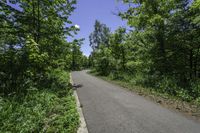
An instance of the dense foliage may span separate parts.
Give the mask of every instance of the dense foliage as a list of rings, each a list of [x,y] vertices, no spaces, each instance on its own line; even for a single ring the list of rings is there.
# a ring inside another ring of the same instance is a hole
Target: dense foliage
[[[41,83],[45,83],[48,75],[52,70],[59,68],[63,70],[70,70],[72,65],[72,57],[74,57],[73,50],[76,43],[72,42],[67,42],[66,37],[79,30],[74,26],[69,26],[72,22],[68,19],[71,14],[75,8],[76,1],[72,0],[68,1],[56,0],[52,2],[47,0],[45,1],[35,0],[31,1],[23,0],[19,4],[19,9],[15,9],[7,5],[6,3],[0,2],[1,10],[1,16],[0,21],[1,25],[0,50],[0,83],[1,81],[0,88],[1,87],[0,91],[6,94],[16,92],[18,93],[25,92],[25,89],[29,86],[37,86],[41,87]],[[75,50],[80,52],[79,56],[83,56],[79,49]],[[44,84],[44,88],[48,83]]]
[[[87,60],[80,51],[80,46],[74,41],[71,42],[67,41],[69,36],[76,34],[79,29],[73,25],[69,18],[75,8],[76,0],[55,0],[51,1],[47,0],[21,0],[14,6],[9,5],[6,0],[2,0],[0,3],[0,54],[0,113],[0,132],[68,132],[75,133],[79,122],[74,99],[72,95],[71,88],[69,81],[69,72],[74,64],[71,60],[75,57],[81,59],[84,64]],[[79,63],[76,69],[80,69],[83,65]],[[73,49],[77,46],[76,50]]]
[[[79,40],[74,40],[73,44],[72,45],[72,57],[71,61],[72,59],[71,63],[72,61],[71,66],[71,70],[80,70],[85,69],[89,67],[88,61],[88,57],[84,55],[83,54],[81,50],[80,50],[83,39]]]
[[[57,88],[57,90],[50,90],[31,88],[26,96],[21,97],[15,96],[4,98],[0,97],[0,112],[1,110],[0,117],[0,132],[4,133],[5,132],[10,132],[14,133],[17,132],[28,133],[32,132],[49,133],[61,132],[74,133],[76,132],[79,125],[79,116],[76,109],[76,103],[71,91],[67,90],[68,88],[63,89]]]
[[[114,32],[106,35],[106,39],[103,39],[104,36],[98,36],[99,39],[98,44],[93,41],[90,42],[94,50],[90,56],[89,62],[99,74],[112,77],[114,79],[122,80],[147,87],[153,88],[157,91],[180,97],[184,100],[190,101],[193,100],[199,100],[200,94],[200,25],[199,16],[200,6],[199,0],[194,1],[186,0],[167,1],[159,0],[154,1],[148,0],[140,1],[142,0],[123,0],[124,4],[129,4],[129,8],[124,12],[120,12],[119,15],[122,19],[127,20],[128,24],[132,30],[127,31],[126,29],[121,27]],[[97,29],[102,29],[107,26],[101,24],[97,24],[97,20],[94,27],[94,31],[91,35],[90,40],[96,40],[98,34],[105,34],[102,30],[98,31]],[[107,40],[106,42],[101,40]]]

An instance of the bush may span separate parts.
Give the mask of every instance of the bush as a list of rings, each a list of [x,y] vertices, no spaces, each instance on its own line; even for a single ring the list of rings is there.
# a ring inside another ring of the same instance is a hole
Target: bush
[[[49,88],[54,90],[57,89],[66,89],[69,85],[69,75],[66,71],[59,69],[54,69],[47,73],[47,75],[48,75],[46,80],[48,85],[46,86],[50,85]]]
[[[198,97],[195,101],[196,104],[200,106],[200,97]]]
[[[137,73],[134,77],[135,86],[136,85],[145,85],[144,82],[145,84],[145,79],[141,73]],[[132,80],[132,82],[133,82],[133,81]]]
[[[180,89],[175,82],[175,80],[171,78],[167,77],[164,77],[157,83],[156,88],[157,88],[162,92],[170,94],[175,96],[176,94],[176,90],[179,90]]]
[[[191,94],[196,100],[196,98],[200,98],[200,80],[199,80],[195,82],[192,82],[191,85]]]
[[[177,97],[178,97],[183,100],[189,102],[194,99],[193,98],[193,97],[189,95],[189,92],[188,91],[183,89],[180,89],[176,91],[177,95]]]

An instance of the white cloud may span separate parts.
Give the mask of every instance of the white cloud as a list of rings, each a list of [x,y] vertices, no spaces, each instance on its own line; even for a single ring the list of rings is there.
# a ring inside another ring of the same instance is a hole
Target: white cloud
[[[80,29],[80,26],[76,24],[75,27],[75,28]]]

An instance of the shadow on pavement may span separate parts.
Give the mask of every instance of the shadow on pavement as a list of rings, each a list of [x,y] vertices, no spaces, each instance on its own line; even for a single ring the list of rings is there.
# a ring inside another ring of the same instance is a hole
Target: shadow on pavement
[[[73,89],[77,89],[83,87],[83,85],[81,84],[74,84],[72,85]]]

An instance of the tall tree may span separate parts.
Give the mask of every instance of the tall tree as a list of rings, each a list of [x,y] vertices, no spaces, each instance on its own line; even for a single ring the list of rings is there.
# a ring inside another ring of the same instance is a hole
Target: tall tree
[[[18,4],[19,6],[15,9],[4,1],[0,1],[0,8],[1,12],[0,17],[0,23],[1,25],[0,30],[1,34],[0,41],[0,63],[0,72],[1,76],[0,78],[2,82],[0,87],[2,87],[1,91],[8,90],[7,93],[20,90],[23,88],[29,88],[26,86],[30,83],[36,85],[43,80],[45,81],[45,77],[47,76],[47,72],[57,68],[64,69],[69,69],[70,67],[69,62],[65,60],[69,59],[70,51],[70,43],[66,41],[66,36],[71,36],[71,34],[77,30],[74,26],[70,26],[71,22],[69,19],[69,17],[75,8],[76,0],[69,0],[65,1],[61,0],[56,0],[52,1],[46,0],[21,0]],[[68,24],[69,26],[65,26]]]
[[[110,30],[105,24],[101,24],[97,19],[95,22],[94,29],[94,31],[90,34],[89,38],[90,42],[90,45],[92,48],[94,50],[98,48],[99,48],[100,45],[108,45]]]

